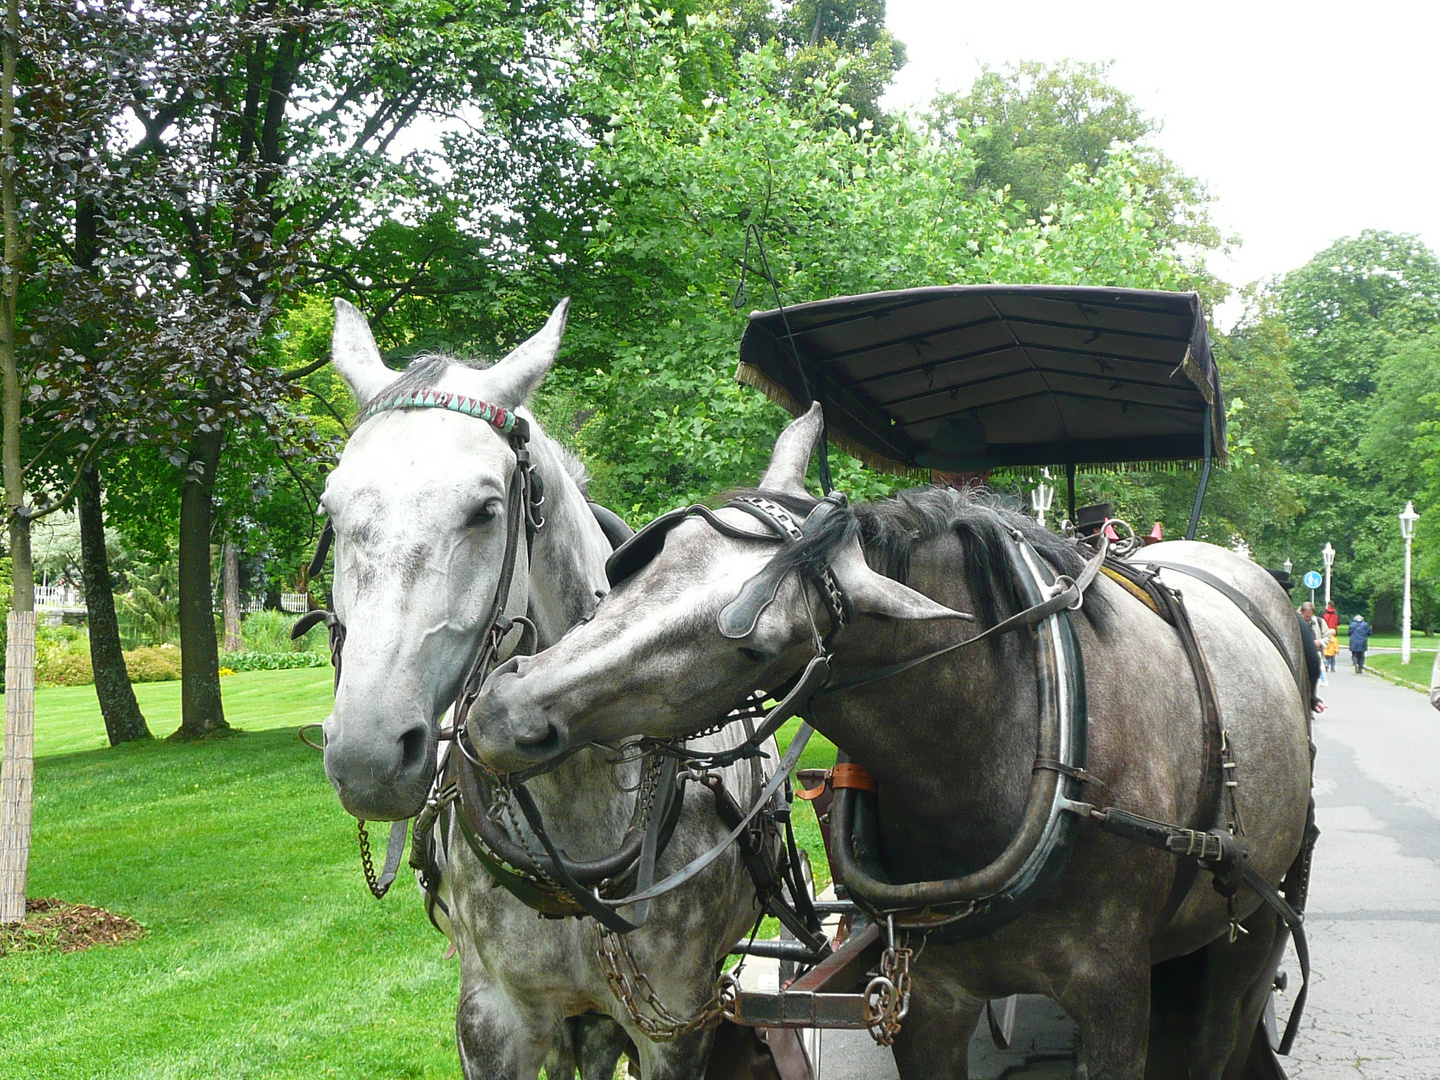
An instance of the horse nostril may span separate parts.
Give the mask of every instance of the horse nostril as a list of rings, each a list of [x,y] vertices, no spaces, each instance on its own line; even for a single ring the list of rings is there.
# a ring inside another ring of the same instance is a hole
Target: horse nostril
[[[519,732],[515,736],[516,743],[530,748],[540,748],[558,744],[560,739],[559,733],[553,724],[548,723],[541,727]]]
[[[422,764],[427,752],[429,742],[427,729],[421,726],[411,728],[404,733],[400,739],[402,750],[402,762],[401,767],[402,773],[409,773]]]

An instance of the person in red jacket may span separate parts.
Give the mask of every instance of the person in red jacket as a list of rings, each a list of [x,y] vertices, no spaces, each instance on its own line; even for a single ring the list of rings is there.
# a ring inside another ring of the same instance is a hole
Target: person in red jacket
[[[1337,632],[1340,619],[1333,602],[1327,604],[1325,611],[1322,616],[1323,621],[1332,633]]]

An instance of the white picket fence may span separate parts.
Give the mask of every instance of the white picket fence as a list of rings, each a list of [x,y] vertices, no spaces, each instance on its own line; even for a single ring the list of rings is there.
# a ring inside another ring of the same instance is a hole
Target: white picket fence
[[[72,585],[62,584],[60,585],[35,585],[34,590],[34,606],[38,609],[84,609],[85,603],[79,590]]]
[[[83,595],[77,587],[66,584],[54,585],[35,585],[34,606],[40,610],[55,610],[84,611],[86,606]],[[281,610],[292,613],[303,613],[309,609],[309,596],[304,593],[281,593]],[[248,596],[241,610],[246,613],[253,613],[265,610],[264,595]],[[221,600],[217,595],[215,601],[218,609]]]

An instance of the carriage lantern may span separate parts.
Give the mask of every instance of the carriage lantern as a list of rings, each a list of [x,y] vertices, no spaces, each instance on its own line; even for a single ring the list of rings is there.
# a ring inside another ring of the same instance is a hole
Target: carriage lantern
[[[1414,533],[1415,525],[1420,515],[1414,510],[1412,501],[1407,500],[1405,508],[1399,515],[1402,536],[1405,546],[1404,586],[1402,612],[1402,665],[1407,665],[1411,660],[1411,545]]]
[[[1282,564],[1287,577],[1293,569],[1293,562],[1288,557]]]

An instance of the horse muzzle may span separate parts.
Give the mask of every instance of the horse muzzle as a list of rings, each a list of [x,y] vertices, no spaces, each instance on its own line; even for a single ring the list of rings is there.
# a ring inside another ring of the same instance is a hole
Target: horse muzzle
[[[324,758],[325,770],[344,809],[357,818],[368,821],[393,821],[413,817],[422,808],[434,777],[437,737],[431,726],[422,722],[413,724],[398,733],[349,731],[332,715],[324,725],[325,739]]]
[[[485,764],[501,772],[518,772],[541,764],[564,753],[569,744],[568,730],[554,723],[544,710],[522,700],[518,685],[519,677],[511,671],[497,669],[471,708],[466,725],[471,746]]]

